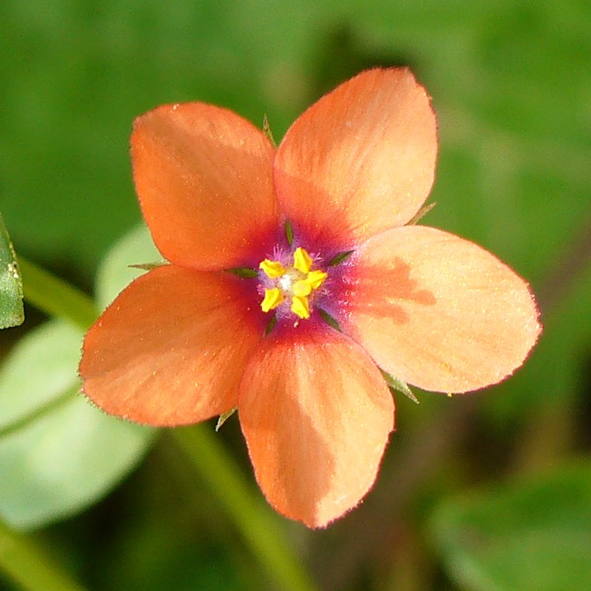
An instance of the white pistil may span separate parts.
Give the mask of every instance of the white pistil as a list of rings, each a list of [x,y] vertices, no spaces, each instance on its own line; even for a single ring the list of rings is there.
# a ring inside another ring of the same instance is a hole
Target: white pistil
[[[279,278],[277,283],[283,294],[287,297],[293,296],[293,287],[296,282],[304,278],[306,276],[294,268],[290,268],[284,275]]]

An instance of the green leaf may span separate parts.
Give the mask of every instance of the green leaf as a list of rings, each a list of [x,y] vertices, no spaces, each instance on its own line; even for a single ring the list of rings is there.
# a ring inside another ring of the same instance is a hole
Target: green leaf
[[[82,332],[71,325],[60,321],[50,321],[23,337],[14,347],[0,369],[0,433],[8,426],[24,420],[61,397],[77,383],[77,370],[82,340]]]
[[[53,321],[28,334],[7,357],[0,376],[0,471],[2,482],[0,489],[0,516],[14,528],[27,528],[40,526],[82,510],[111,490],[142,458],[156,431],[121,421],[108,416],[94,407],[78,392],[80,388],[77,372],[82,332],[60,321]]]
[[[24,320],[23,293],[22,282],[14,250],[3,221],[2,215],[0,213],[0,329],[3,329],[20,325]]]
[[[144,454],[153,434],[150,430],[111,418],[92,406],[81,395],[67,399],[62,405],[20,429],[0,439],[0,471],[3,475],[0,490],[0,513],[9,524],[18,528],[36,527],[77,512],[98,500],[123,478]]]
[[[477,591],[588,591],[591,578],[591,464],[587,461],[574,465],[564,466],[548,474],[526,481],[516,482],[484,493],[455,498],[445,502],[439,507],[432,522],[432,532],[450,575],[462,588]]]

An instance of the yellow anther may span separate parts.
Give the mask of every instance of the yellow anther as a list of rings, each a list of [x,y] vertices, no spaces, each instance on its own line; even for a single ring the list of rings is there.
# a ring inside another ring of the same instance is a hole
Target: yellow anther
[[[296,282],[293,286],[292,290],[294,295],[298,297],[304,297],[309,295],[312,291],[312,287],[306,278],[305,280],[300,280]]]
[[[309,302],[307,297],[302,297],[294,296],[292,299],[291,311],[298,316],[303,319],[308,319],[310,316]]]
[[[319,288],[323,284],[326,279],[328,275],[327,273],[320,270],[316,270],[309,272],[305,280],[314,290]]]
[[[264,280],[266,284],[276,285],[276,287],[265,288],[263,301],[261,303],[261,308],[265,313],[277,308],[284,302],[291,302],[291,312],[301,319],[310,319],[310,298],[314,297],[313,291],[318,289],[326,281],[328,274],[323,270],[312,270],[314,262],[309,253],[303,247],[297,247],[293,254],[293,266],[284,267],[280,262],[266,259],[259,264],[259,268],[271,279],[276,280],[271,282]]]
[[[277,261],[273,261],[266,259],[259,264],[259,268],[270,278],[274,278],[279,277],[285,274],[286,272],[285,268]]]
[[[303,273],[304,274],[308,274],[313,264],[313,260],[305,249],[298,247],[294,253],[294,268]]]
[[[268,312],[273,309],[279,306],[284,300],[284,296],[278,288],[273,288],[271,289],[265,289],[265,295],[263,300],[261,303],[261,308],[264,312]]]

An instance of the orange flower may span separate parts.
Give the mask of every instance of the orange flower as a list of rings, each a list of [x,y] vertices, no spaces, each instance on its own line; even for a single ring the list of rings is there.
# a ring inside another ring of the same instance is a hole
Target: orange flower
[[[134,178],[143,213],[157,247],[170,263],[151,270],[128,286],[87,332],[80,369],[86,395],[108,413],[150,425],[171,426],[198,422],[236,408],[258,481],[269,502],[284,516],[321,528],[358,504],[373,484],[394,422],[394,404],[379,367],[404,381],[430,391],[464,393],[499,382],[521,365],[540,333],[535,303],[525,282],[491,254],[465,240],[436,229],[407,224],[419,210],[432,187],[437,150],[436,121],[427,94],[407,69],[375,69],[358,75],[318,101],[291,126],[277,151],[263,132],[229,110],[201,103],[161,106],[136,120],[131,140]],[[228,272],[240,268],[247,277]]]

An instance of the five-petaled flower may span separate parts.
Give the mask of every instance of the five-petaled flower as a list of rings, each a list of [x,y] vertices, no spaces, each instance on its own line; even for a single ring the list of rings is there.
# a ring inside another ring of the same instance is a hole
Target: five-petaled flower
[[[87,333],[80,369],[85,394],[108,413],[149,425],[171,426],[198,422],[236,408],[259,485],[269,501],[280,513],[314,527],[324,526],[358,504],[374,482],[394,421],[394,402],[381,370],[422,389],[459,394],[497,383],[521,365],[540,333],[536,306],[526,283],[490,253],[463,239],[429,227],[407,224],[419,211],[433,184],[437,145],[436,120],[427,94],[407,69],[374,69],[358,75],[319,100],[292,125],[276,151],[266,134],[229,110],[201,103],[164,105],[136,119],[131,140],[134,180],[144,216],[157,247],[169,263],[147,272],[124,290]]]

